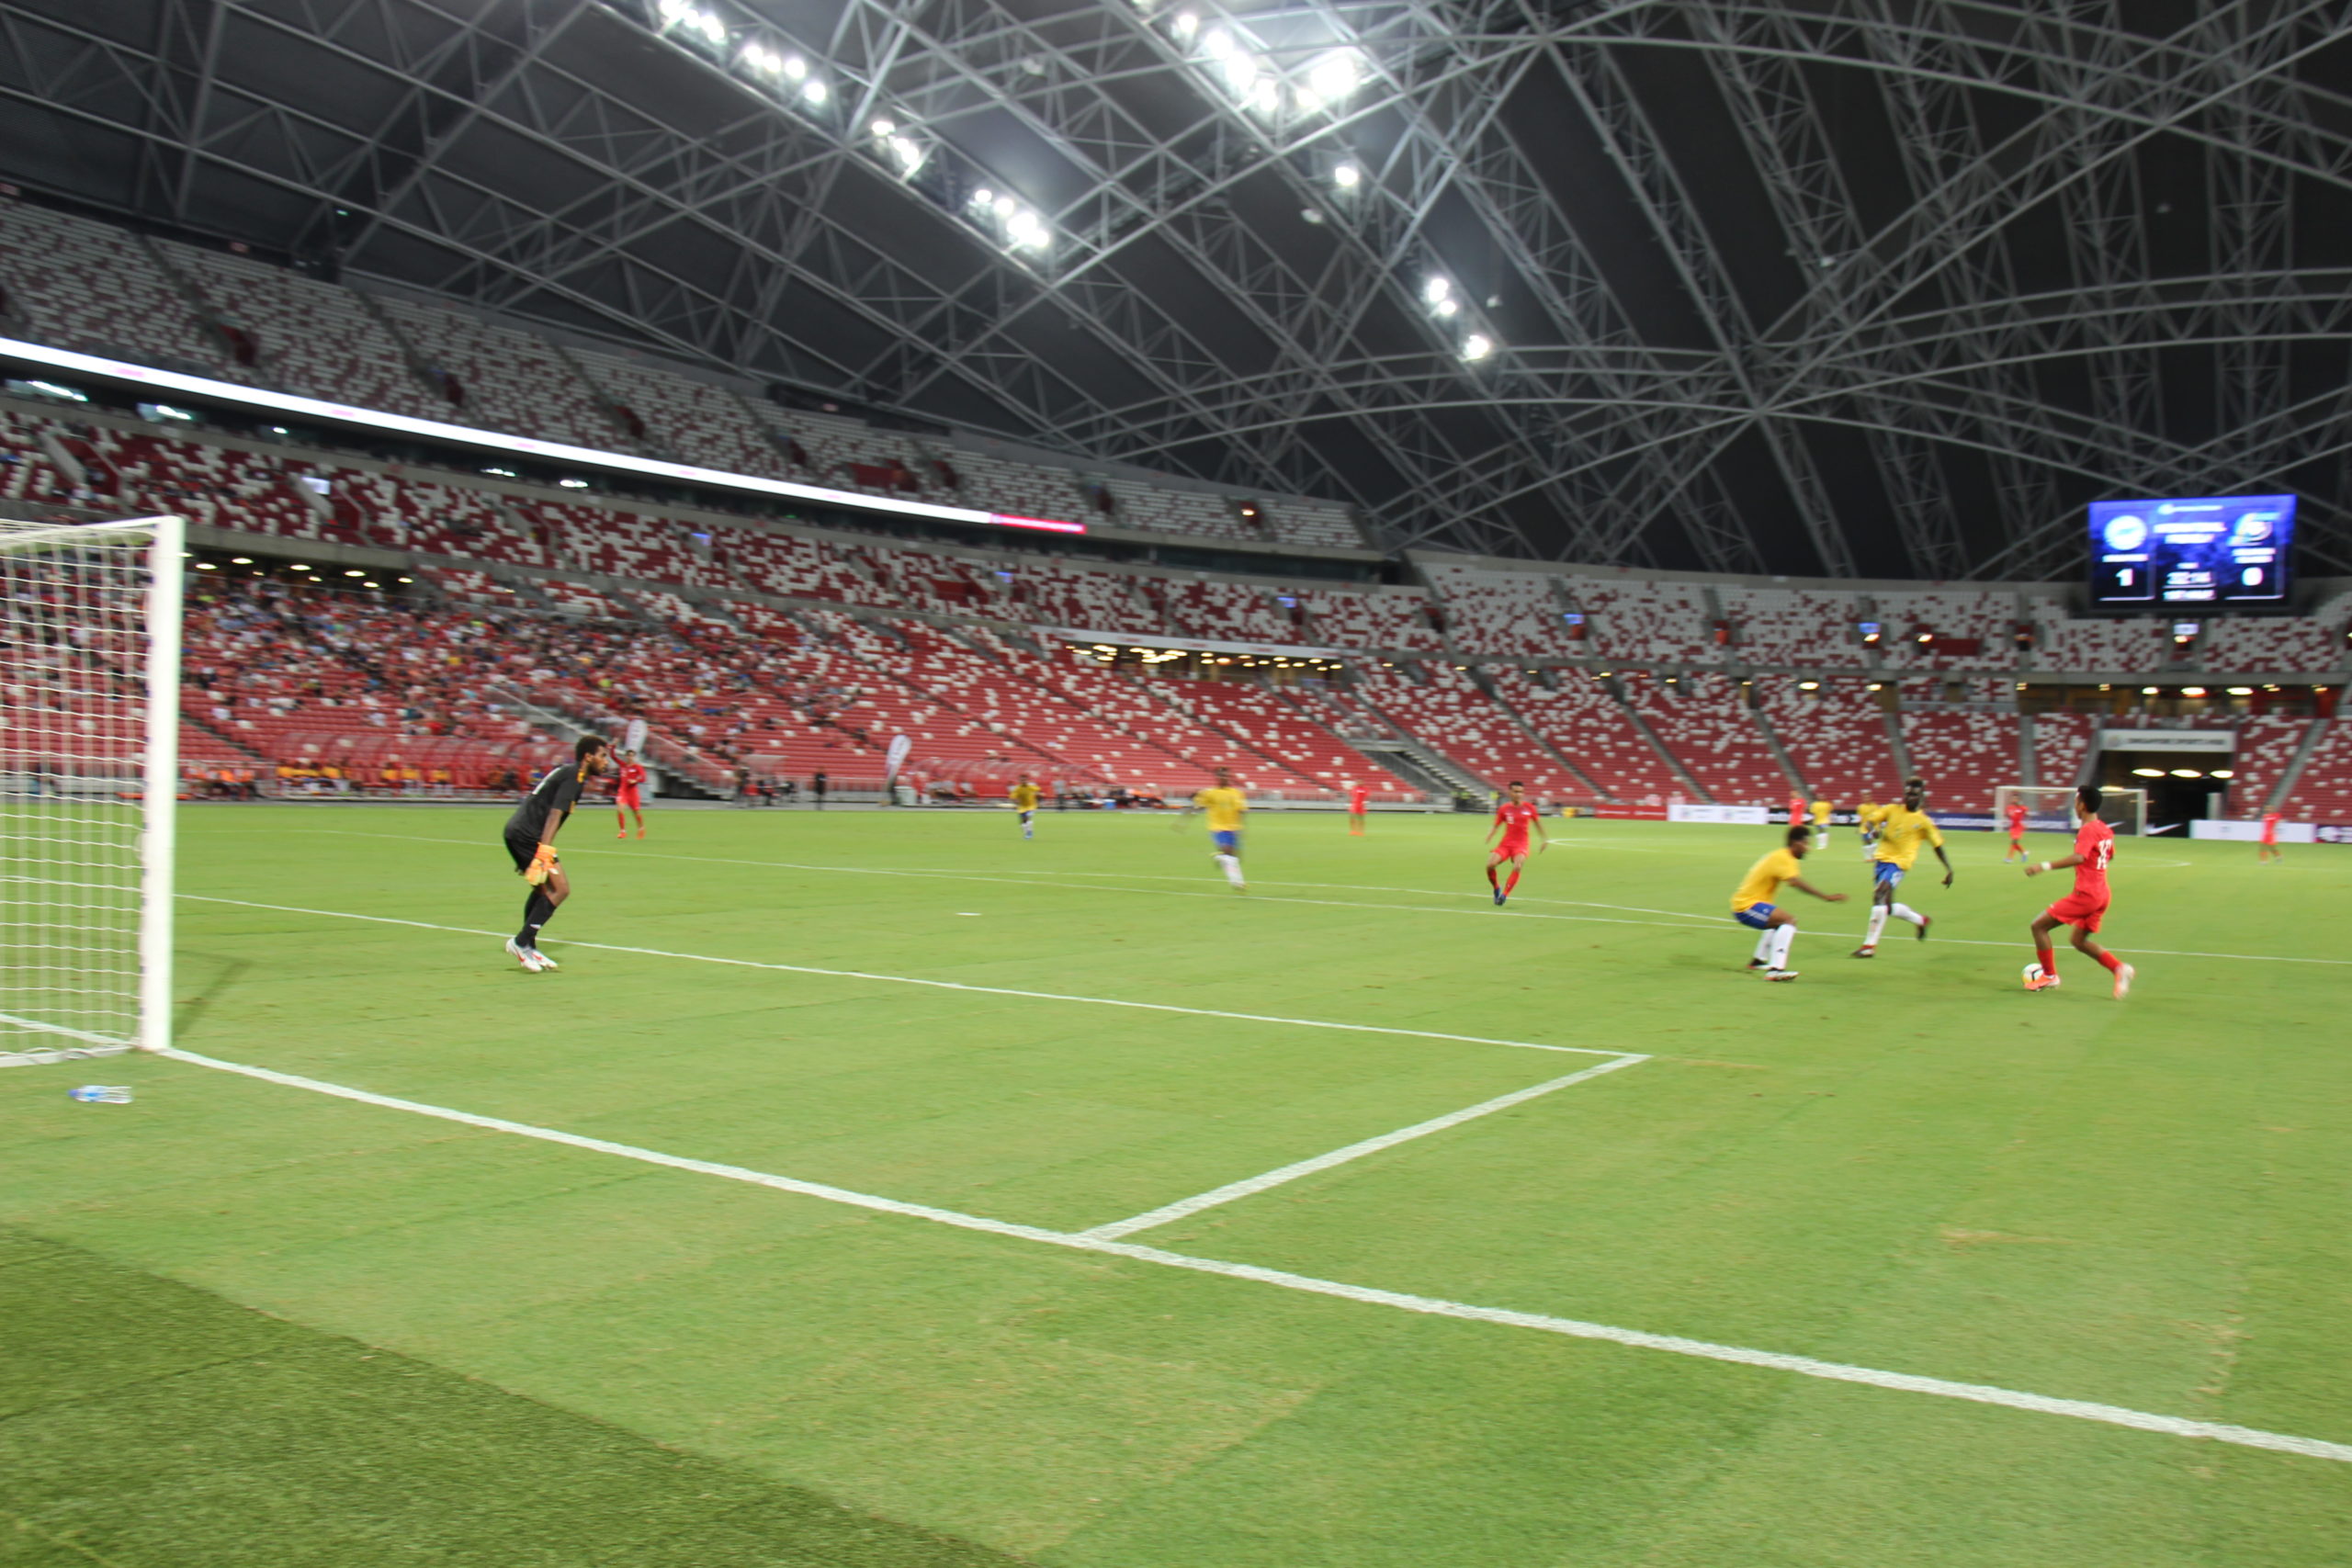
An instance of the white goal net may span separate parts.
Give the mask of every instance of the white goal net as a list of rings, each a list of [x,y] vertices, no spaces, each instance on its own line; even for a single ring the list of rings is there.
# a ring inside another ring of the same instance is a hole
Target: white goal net
[[[2008,806],[2013,799],[2025,805],[2030,830],[2074,832],[2074,787],[2007,784],[1996,789],[1995,830],[2006,832]],[[2141,835],[2146,831],[2148,798],[2145,789],[2102,786],[2100,816],[2120,836]]]
[[[168,1045],[183,525],[177,517],[79,525],[37,524],[0,519],[0,1066]]]

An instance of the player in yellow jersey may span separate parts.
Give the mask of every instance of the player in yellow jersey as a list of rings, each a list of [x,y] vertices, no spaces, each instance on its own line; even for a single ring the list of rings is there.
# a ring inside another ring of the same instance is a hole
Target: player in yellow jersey
[[[1198,809],[1206,813],[1215,860],[1236,892],[1247,892],[1240,864],[1240,839],[1248,804],[1245,793],[1232,784],[1228,768],[1216,769],[1216,785],[1197,792],[1183,815]]]
[[[1025,840],[1034,839],[1034,823],[1040,795],[1039,790],[1027,774],[1023,773],[1008,792],[1010,800],[1017,811],[1023,837]]]
[[[1784,847],[1763,855],[1749,870],[1731,899],[1732,917],[1738,922],[1760,932],[1747,969],[1764,971],[1767,981],[1784,981],[1796,979],[1797,972],[1787,967],[1787,958],[1798,928],[1793,918],[1777,903],[1783,884],[1828,902],[1845,901],[1845,893],[1824,893],[1807,884],[1800,874],[1800,862],[1807,851],[1812,832],[1804,825],[1786,827]]]
[[[1873,860],[1876,841],[1888,807],[1863,800],[1857,807],[1857,826],[1862,859],[1867,863]]]
[[[1827,847],[1831,818],[1834,809],[1832,803],[1826,798],[1817,798],[1812,802],[1809,809],[1814,835],[1811,848],[1818,852]]]
[[[1924,782],[1917,777],[1907,780],[1902,804],[1884,808],[1875,853],[1873,902],[1863,945],[1853,952],[1853,957],[1871,958],[1889,916],[1914,923],[1918,940],[1926,940],[1931,918],[1894,899],[1895,891],[1914,863],[1921,845],[1931,847],[1945,871],[1942,886],[1951,886],[1954,874],[1937,826],[1924,814]]]

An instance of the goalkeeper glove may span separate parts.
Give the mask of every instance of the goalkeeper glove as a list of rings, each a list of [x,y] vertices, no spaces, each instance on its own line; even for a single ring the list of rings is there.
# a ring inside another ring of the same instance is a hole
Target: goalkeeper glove
[[[543,884],[557,867],[557,852],[551,844],[542,843],[538,847],[530,865],[524,874],[527,884],[535,887]]]

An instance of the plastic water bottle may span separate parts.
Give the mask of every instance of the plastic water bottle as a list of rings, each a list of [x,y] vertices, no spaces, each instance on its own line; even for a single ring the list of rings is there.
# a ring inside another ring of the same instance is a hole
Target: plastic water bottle
[[[131,1089],[126,1086],[109,1086],[85,1085],[69,1090],[70,1099],[84,1102],[129,1103],[132,1101],[133,1096]]]

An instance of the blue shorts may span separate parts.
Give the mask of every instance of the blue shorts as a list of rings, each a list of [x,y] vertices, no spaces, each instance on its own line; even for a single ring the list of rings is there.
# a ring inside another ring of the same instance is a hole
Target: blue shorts
[[[1891,889],[1898,886],[1905,874],[1905,869],[1888,861],[1874,862],[1874,880],[1876,885]]]
[[[1237,830],[1215,830],[1210,835],[1213,846],[1218,852],[1238,854],[1240,836]]]
[[[1758,903],[1743,910],[1734,911],[1733,918],[1738,922],[1752,929],[1768,930],[1771,925],[1771,916],[1775,913],[1777,906],[1771,903]]]

